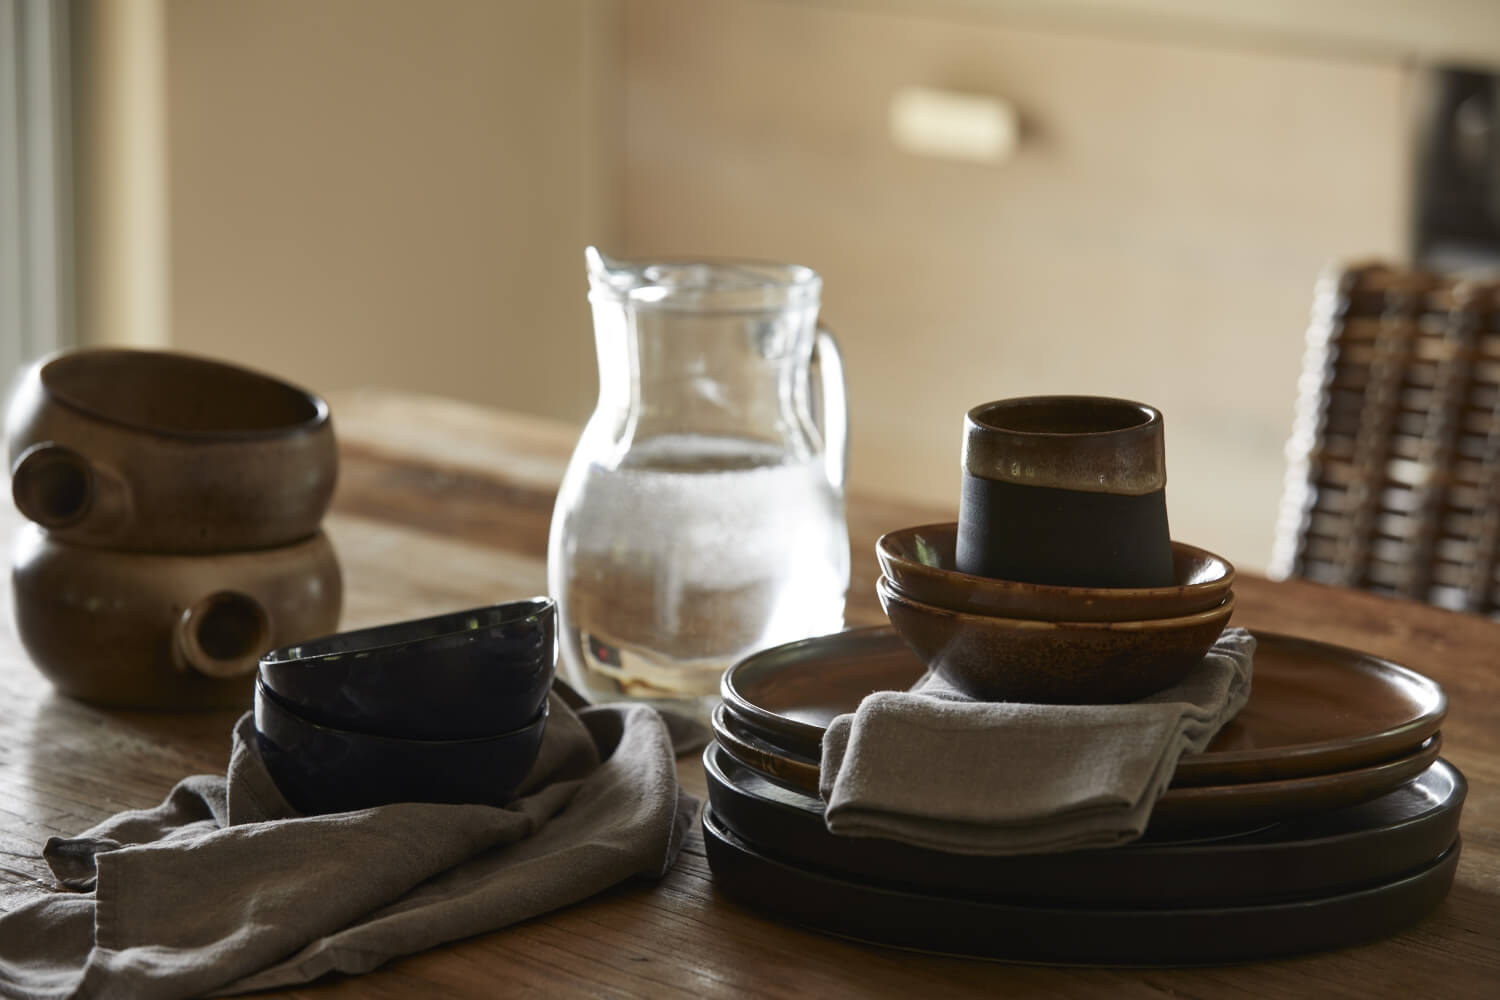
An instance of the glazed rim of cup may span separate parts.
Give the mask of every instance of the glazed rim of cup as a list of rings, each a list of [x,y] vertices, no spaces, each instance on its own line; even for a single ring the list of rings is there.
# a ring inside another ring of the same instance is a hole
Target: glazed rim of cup
[[[95,420],[135,430],[181,439],[217,441],[258,440],[286,437],[315,431],[330,422],[329,406],[321,397],[270,375],[218,360],[175,352],[120,348],[95,348],[63,353],[42,363],[38,377],[47,395],[59,404]],[[169,383],[175,391],[161,391]]]
[[[882,575],[877,581],[877,592],[884,599],[910,606],[913,610],[926,614],[954,619],[960,622],[1001,628],[1016,631],[1053,631],[1061,629],[1097,631],[1160,631],[1197,626],[1221,617],[1227,619],[1234,609],[1236,598],[1231,589],[1223,602],[1210,609],[1179,617],[1116,621],[1051,621],[1032,619],[1018,619],[959,612],[925,603],[908,596]]]
[[[975,406],[966,414],[962,464],[967,473],[984,479],[1021,485],[1124,495],[1145,495],[1165,488],[1166,478],[1162,415],[1153,407],[1129,400],[1091,396],[1036,396],[994,401]]]
[[[281,664],[319,661],[346,655],[392,649],[416,643],[438,643],[444,640],[463,639],[488,629],[540,618],[553,612],[556,604],[551,597],[538,596],[530,598],[336,634],[273,650],[260,657],[261,664]]]
[[[1174,567],[1178,552],[1195,555],[1221,570],[1214,576],[1185,583],[1179,582],[1157,587],[1108,587],[1044,584],[967,574],[951,565],[930,565],[910,558],[894,547],[896,536],[917,536],[922,532],[946,531],[956,535],[956,522],[949,521],[897,529],[881,535],[876,542],[877,557],[899,565],[904,572],[927,577],[952,577],[963,583],[987,588],[1018,589],[1060,597],[1099,598],[1134,598],[1173,593],[1189,594],[1219,587],[1236,573],[1233,563],[1223,557],[1203,548],[1174,540],[1170,542],[1174,555]]]

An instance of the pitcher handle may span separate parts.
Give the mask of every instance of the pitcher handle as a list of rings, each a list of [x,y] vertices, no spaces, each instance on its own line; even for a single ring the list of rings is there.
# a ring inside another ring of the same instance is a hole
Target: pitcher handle
[[[825,447],[825,469],[828,480],[835,489],[842,492],[847,478],[848,454],[848,410],[842,356],[835,337],[828,328],[820,324],[817,328],[813,354],[819,368],[820,378],[821,426]]]

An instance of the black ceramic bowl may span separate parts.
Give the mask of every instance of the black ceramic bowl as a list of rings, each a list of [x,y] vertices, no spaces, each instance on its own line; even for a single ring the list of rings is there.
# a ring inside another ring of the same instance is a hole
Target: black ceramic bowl
[[[531,723],[545,702],[555,671],[556,604],[545,596],[329,636],[268,652],[260,661],[259,677],[268,690],[306,719],[326,726],[384,736],[432,740],[470,739],[506,733]]]
[[[305,814],[341,812],[406,801],[502,805],[510,801],[537,757],[547,722],[546,704],[525,726],[493,737],[462,740],[412,740],[371,735],[327,727],[308,720],[268,692],[263,682],[257,682],[254,707],[258,746],[269,773],[289,803]]]

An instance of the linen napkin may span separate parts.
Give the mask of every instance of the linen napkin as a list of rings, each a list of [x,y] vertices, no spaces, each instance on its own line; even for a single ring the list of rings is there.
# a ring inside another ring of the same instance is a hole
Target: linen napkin
[[[371,970],[388,959],[505,926],[589,897],[632,876],[660,877],[671,867],[698,806],[676,783],[675,754],[703,744],[703,728],[665,719],[646,705],[613,705],[572,710],[555,691],[540,755],[514,801],[505,807],[404,803],[339,814],[301,817],[283,799],[259,757],[250,714],[236,722],[228,775],[187,777],[154,809],[121,813],[73,839],[51,838],[42,852],[62,886],[78,891],[43,897],[0,917],[0,994],[23,998],[168,998],[243,992],[302,983],[331,972],[355,974]]]
[[[1249,698],[1255,638],[1245,629],[1228,629],[1182,683],[1130,704],[1063,706],[974,701],[930,673],[910,692],[879,692],[866,697],[855,712],[834,718],[823,741],[820,784],[828,830],[841,835],[884,838],[955,853],[1000,855],[1062,851],[1118,845],[1141,836],[1156,801],[1167,788],[1181,753],[1201,750]]]

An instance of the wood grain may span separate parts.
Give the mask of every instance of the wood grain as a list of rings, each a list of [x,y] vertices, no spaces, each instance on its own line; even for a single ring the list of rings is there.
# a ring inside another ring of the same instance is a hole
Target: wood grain
[[[391,963],[364,978],[329,980],[281,995],[309,998],[514,995],[669,996],[931,995],[1174,996],[1487,996],[1500,978],[1500,679],[1493,662],[1500,625],[1421,605],[1307,583],[1278,583],[1242,575],[1236,622],[1367,649],[1427,673],[1445,686],[1452,702],[1443,753],[1468,776],[1471,788],[1463,819],[1464,854],[1448,901],[1415,927],[1384,942],[1301,959],[1218,968],[1175,970],[1067,969],[1005,965],[883,950],[818,935],[763,918],[716,893],[696,830],[674,870],[657,884],[630,884],[547,917]],[[345,624],[355,626],[542,590],[551,485],[534,471],[548,465],[560,475],[571,441],[555,428],[431,400],[368,394],[335,400],[344,447],[341,486],[328,527],[344,562],[349,597]],[[183,715],[103,711],[56,695],[24,659],[7,616],[0,652],[0,911],[55,890],[38,853],[45,836],[76,832],[120,809],[154,805],[181,776],[225,768],[233,713]],[[857,496],[849,502],[855,578],[849,615],[854,624],[880,620],[873,596],[873,538],[887,528],[945,518],[952,512]],[[695,758],[682,758],[678,767],[685,787],[703,796],[705,782]],[[534,474],[507,478],[511,460]]]

